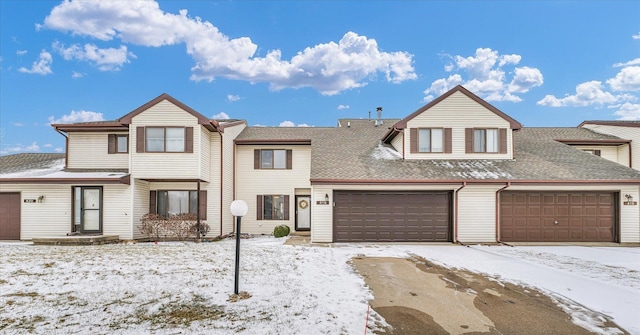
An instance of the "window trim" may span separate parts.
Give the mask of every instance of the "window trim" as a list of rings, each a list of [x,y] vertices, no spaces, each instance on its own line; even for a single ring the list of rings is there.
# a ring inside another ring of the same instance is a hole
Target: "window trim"
[[[146,127],[142,126],[138,126],[136,129],[136,145],[135,145],[137,153],[178,153],[176,154],[193,153],[194,151],[194,128],[189,126],[152,126]],[[183,151],[166,151],[166,128],[180,128],[184,129],[184,140],[183,138],[184,147]],[[160,128],[164,129],[163,134],[163,151],[149,151],[147,144],[147,128]]]
[[[431,127],[429,128],[417,128],[418,145],[417,149],[417,153],[429,153],[440,154],[445,153],[445,145],[446,139],[445,132],[446,132],[444,127]],[[420,134],[422,130],[429,130],[430,138],[430,144],[429,151],[421,151],[420,144]],[[442,147],[442,151],[433,151],[433,131],[431,130],[441,130],[442,137],[441,139]]]

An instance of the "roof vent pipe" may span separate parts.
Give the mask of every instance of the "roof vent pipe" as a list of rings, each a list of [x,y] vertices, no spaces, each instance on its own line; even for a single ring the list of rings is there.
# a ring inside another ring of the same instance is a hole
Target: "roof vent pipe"
[[[376,126],[381,125],[383,124],[382,119],[382,112],[383,108],[382,107],[378,107],[376,108],[377,114]]]
[[[351,124],[350,125],[350,121],[347,122],[347,127],[350,128]]]

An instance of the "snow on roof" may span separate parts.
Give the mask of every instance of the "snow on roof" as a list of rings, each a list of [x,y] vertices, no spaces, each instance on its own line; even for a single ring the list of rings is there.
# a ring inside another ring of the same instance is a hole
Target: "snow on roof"
[[[65,159],[59,159],[52,162],[49,166],[41,168],[29,169],[16,172],[6,173],[0,173],[0,178],[4,178],[8,179],[17,178],[60,179],[68,179],[88,178],[92,179],[101,178],[118,178],[126,176],[129,173],[102,171],[91,171],[81,172],[65,171]]]

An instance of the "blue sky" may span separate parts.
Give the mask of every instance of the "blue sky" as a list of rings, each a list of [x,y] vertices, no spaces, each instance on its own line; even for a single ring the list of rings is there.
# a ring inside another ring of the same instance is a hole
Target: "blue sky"
[[[459,83],[527,126],[575,126],[584,120],[640,119],[640,2],[634,1],[320,1],[101,1],[1,1],[0,8],[0,149],[2,155],[25,152],[61,152],[64,148],[64,138],[50,127],[51,122],[60,123],[116,119],[165,92],[210,118],[245,118],[250,125],[283,126],[334,126],[338,118],[365,118],[382,105],[384,117],[402,118]]]

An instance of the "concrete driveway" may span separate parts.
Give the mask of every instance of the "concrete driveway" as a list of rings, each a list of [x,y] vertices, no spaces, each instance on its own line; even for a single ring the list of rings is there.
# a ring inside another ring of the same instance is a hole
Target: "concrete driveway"
[[[371,303],[372,308],[383,317],[393,328],[387,330],[386,334],[400,335],[405,334],[592,334],[587,330],[574,324],[569,316],[547,296],[533,289],[499,282],[471,272],[438,266],[418,257],[411,258],[355,257],[352,263],[373,292],[375,298]],[[606,326],[618,330],[620,334],[629,334],[610,321],[606,321]]]

